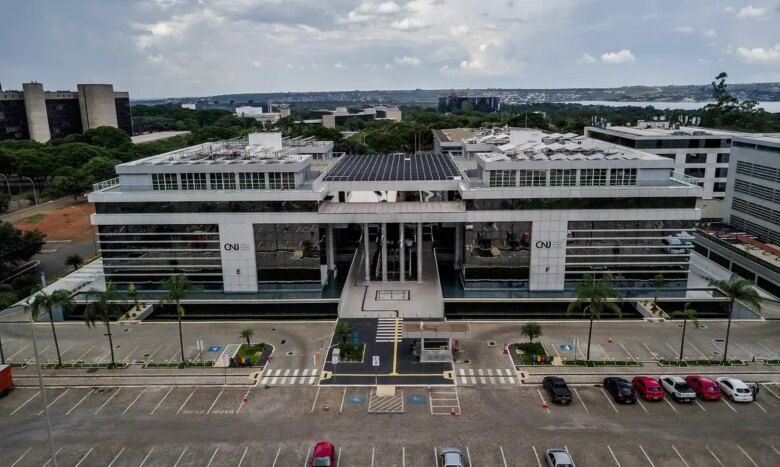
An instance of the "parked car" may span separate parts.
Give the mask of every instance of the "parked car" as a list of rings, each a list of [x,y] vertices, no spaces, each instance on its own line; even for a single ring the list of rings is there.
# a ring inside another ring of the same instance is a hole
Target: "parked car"
[[[0,396],[4,396],[10,392],[14,387],[12,373],[10,365],[0,365]]]
[[[696,397],[696,393],[686,381],[682,377],[675,375],[669,375],[660,377],[659,381],[662,387],[678,402],[693,402]]]
[[[464,467],[464,457],[460,449],[454,448],[444,448],[441,453],[440,458],[442,467]]]
[[[626,379],[618,377],[606,377],[603,382],[604,387],[612,396],[615,401],[620,403],[631,404],[636,401],[636,392],[631,384]]]
[[[722,393],[715,381],[707,377],[696,375],[690,375],[685,377],[685,380],[702,400],[720,400],[722,396]]]
[[[310,467],[330,467],[336,465],[336,450],[333,444],[327,441],[319,441],[315,445],[310,463]]]
[[[565,405],[572,401],[572,394],[563,378],[552,376],[548,376],[543,379],[542,384],[546,391],[547,391],[552,402],[557,402]]]
[[[558,448],[552,448],[547,450],[545,454],[545,458],[546,464],[550,467],[575,467],[574,462],[570,454],[567,450]]]
[[[750,388],[742,381],[738,379],[729,377],[721,377],[717,379],[717,383],[724,395],[734,402],[750,402],[754,401],[754,395]]]
[[[632,380],[632,384],[634,388],[645,400],[652,401],[664,400],[664,392],[657,380],[646,376],[635,376]]]

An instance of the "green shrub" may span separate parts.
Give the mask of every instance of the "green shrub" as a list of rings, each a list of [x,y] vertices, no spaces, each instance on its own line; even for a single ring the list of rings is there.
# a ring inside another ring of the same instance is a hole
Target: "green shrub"
[[[341,360],[345,362],[358,362],[362,361],[365,348],[365,343],[362,342],[357,345],[359,346],[353,346],[351,342],[343,342],[338,345],[341,354],[340,356]]]

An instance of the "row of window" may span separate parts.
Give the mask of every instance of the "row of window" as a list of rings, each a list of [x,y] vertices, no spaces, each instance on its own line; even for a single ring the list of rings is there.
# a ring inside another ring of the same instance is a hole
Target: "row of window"
[[[489,170],[489,187],[517,187],[568,186],[632,186],[637,184],[637,168],[618,168],[616,169],[549,169],[549,184],[548,180],[548,170]]]
[[[780,190],[760,184],[753,183],[740,179],[735,180],[734,188],[735,192],[743,193],[751,195],[771,202],[780,203]]]
[[[466,211],[505,210],[537,210],[570,209],[690,209],[695,208],[696,197],[679,197],[659,198],[643,197],[621,198],[583,198],[529,198],[507,199],[484,199],[466,200]]]
[[[177,174],[161,173],[152,174],[152,187],[153,191],[194,190],[235,190],[237,187],[242,190],[258,190],[262,189],[281,190],[295,188],[295,174],[291,172],[248,172],[234,173],[220,172],[218,173],[181,173]]]
[[[743,161],[737,161],[736,168],[736,173],[750,176],[780,183],[780,168],[776,168],[758,164],[751,163]]]
[[[764,277],[759,275],[754,272],[719,254],[696,242],[694,246],[696,252],[725,268],[729,270],[743,278],[755,283],[761,288],[780,298],[780,285]]]
[[[743,147],[761,151],[764,151],[780,153],[780,147],[775,147],[764,145],[735,141],[732,146],[739,147]]]
[[[705,178],[706,170],[705,168],[685,168],[684,171],[685,175],[697,178]],[[728,174],[728,168],[715,168],[715,178],[727,178]]]
[[[780,225],[780,211],[759,204],[744,200],[740,198],[734,197],[732,201],[732,209],[736,211],[741,212],[772,223]]]
[[[158,202],[136,203],[129,202],[115,203],[95,203],[96,214],[138,214],[161,213],[230,213],[247,212],[251,213],[274,212],[316,212],[319,204],[314,201],[191,201],[187,202]]]
[[[673,149],[696,148],[726,148],[730,147],[731,139],[707,138],[701,138],[685,139],[681,138],[669,139],[635,139],[604,133],[597,130],[589,132],[589,136],[593,138],[637,149]]]

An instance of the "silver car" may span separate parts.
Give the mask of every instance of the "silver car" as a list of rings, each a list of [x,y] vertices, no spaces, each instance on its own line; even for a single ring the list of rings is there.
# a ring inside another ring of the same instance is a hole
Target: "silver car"
[[[441,467],[464,467],[464,457],[462,453],[459,449],[455,448],[444,448],[441,453],[440,457],[441,461]]]
[[[558,448],[553,448],[547,450],[545,454],[545,460],[547,465],[551,467],[575,467],[574,461],[567,450]]]

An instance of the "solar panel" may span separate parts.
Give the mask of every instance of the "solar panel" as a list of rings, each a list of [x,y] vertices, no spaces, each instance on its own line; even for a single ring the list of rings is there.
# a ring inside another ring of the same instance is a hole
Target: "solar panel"
[[[323,180],[327,181],[425,181],[452,180],[461,175],[451,158],[446,155],[427,154],[423,155],[385,154],[375,155],[344,155],[340,160],[329,172]]]

